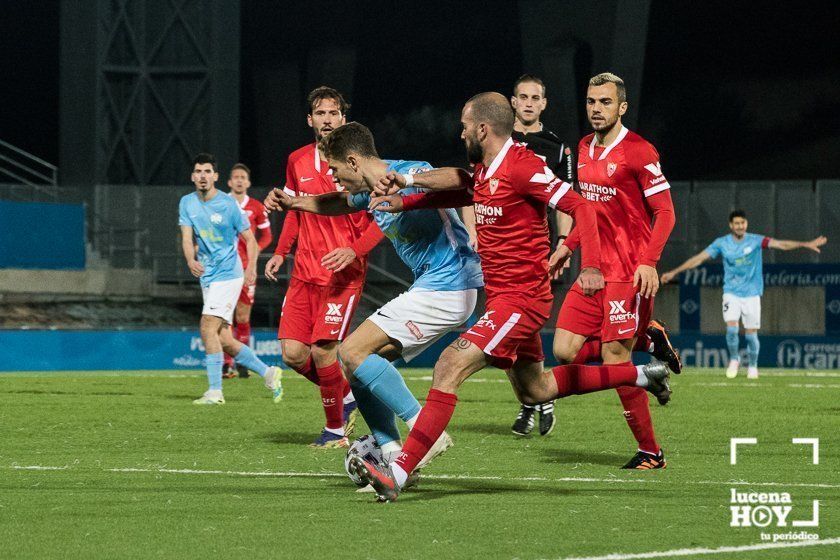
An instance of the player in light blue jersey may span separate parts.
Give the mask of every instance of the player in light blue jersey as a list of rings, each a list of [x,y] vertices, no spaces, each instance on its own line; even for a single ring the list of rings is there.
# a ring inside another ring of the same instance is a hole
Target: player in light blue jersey
[[[395,415],[412,427],[422,408],[391,362],[401,357],[408,362],[441,337],[464,323],[474,311],[478,289],[484,287],[478,254],[470,247],[468,233],[454,209],[436,209],[394,214],[378,212],[373,216],[376,223],[391,241],[399,256],[414,273],[415,280],[409,290],[383,306],[367,319],[341,344],[339,355],[361,411],[388,461],[401,450]],[[358,123],[349,123],[334,130],[322,143],[336,181],[350,192],[338,192],[312,197],[290,197],[278,188],[266,199],[266,208],[302,211],[330,215],[367,211],[373,186],[391,170],[409,176],[431,169],[429,163],[413,161],[388,161],[379,159],[370,130]],[[351,249],[344,249],[326,265],[340,269],[354,261],[355,255]],[[453,444],[445,432],[425,458],[422,466]],[[404,193],[417,192],[409,188]]]
[[[730,234],[715,239],[709,246],[674,269],[663,274],[661,278],[662,283],[667,283],[681,272],[694,268],[711,259],[722,257],[724,267],[723,316],[727,326],[726,337],[730,358],[726,373],[727,378],[736,378],[740,364],[739,349],[739,319],[743,324],[747,346],[748,366],[748,379],[758,378],[757,364],[760,345],[757,333],[760,327],[761,308],[760,301],[764,289],[762,263],[762,248],[785,250],[804,248],[819,253],[821,248],[827,241],[827,237],[821,236],[807,242],[775,239],[757,234],[747,233],[748,222],[744,210],[734,210],[729,217]]]
[[[256,265],[259,248],[246,216],[233,197],[216,189],[215,184],[219,177],[214,156],[200,153],[194,160],[191,178],[197,191],[181,197],[179,208],[179,223],[182,235],[182,248],[188,266],[192,274],[200,279],[204,304],[200,324],[200,331],[206,354],[206,365],[209,387],[202,397],[195,400],[195,404],[225,404],[222,389],[222,377],[223,351],[234,357],[236,361],[264,378],[266,387],[273,391],[280,388],[280,370],[262,363],[248,346],[233,338],[229,325],[244,281],[252,283],[256,281]],[[247,242],[249,266],[244,271],[237,249],[237,243],[240,236]]]

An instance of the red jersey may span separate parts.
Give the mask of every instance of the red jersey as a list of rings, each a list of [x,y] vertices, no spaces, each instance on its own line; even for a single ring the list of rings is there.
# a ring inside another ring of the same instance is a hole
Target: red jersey
[[[271,242],[271,226],[266,209],[261,202],[246,195],[243,200],[239,205],[241,210],[245,214],[249,221],[251,231],[257,240],[260,251],[266,248]],[[247,267],[248,263],[247,252],[247,244],[240,235],[238,242],[237,248],[243,267]]]
[[[548,273],[549,233],[545,209],[546,205],[574,215],[577,208],[588,206],[567,183],[556,177],[543,160],[525,145],[508,140],[488,168],[480,163],[475,166],[473,196],[479,252],[488,294],[511,291],[533,295],[551,293]],[[598,254],[592,254],[584,266],[598,267]],[[597,240],[598,234],[593,221],[591,234]]]
[[[367,265],[367,258],[361,255],[350,265],[340,272],[334,273],[323,266],[320,259],[336,248],[351,246],[361,236],[371,223],[368,212],[337,216],[325,216],[304,212],[289,212],[284,223],[284,232],[281,239],[290,237],[286,234],[287,222],[290,227],[298,226],[297,245],[292,276],[302,281],[325,286],[360,286],[364,283]],[[332,173],[326,162],[322,161],[314,143],[296,150],[289,156],[286,169],[287,181],[284,191],[291,196],[312,196],[344,189],[333,181]],[[291,248],[279,240],[275,254],[285,254]]]
[[[597,147],[594,133],[583,138],[579,143],[578,179],[582,196],[596,206],[600,237],[602,272],[606,282],[627,282],[633,280],[635,270],[641,263],[655,268],[674,223],[673,206],[669,191],[670,185],[661,171],[659,153],[650,143],[622,126],[617,138],[607,147]],[[575,232],[567,246],[574,249],[582,232]],[[652,237],[652,218],[656,215],[656,235]]]

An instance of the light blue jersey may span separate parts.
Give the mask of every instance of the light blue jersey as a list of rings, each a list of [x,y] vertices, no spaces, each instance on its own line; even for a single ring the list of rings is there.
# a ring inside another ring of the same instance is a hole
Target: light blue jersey
[[[767,246],[765,240],[770,240],[762,235],[746,233],[743,239],[739,241],[731,234],[720,237],[713,241],[705,250],[712,258],[722,257],[724,268],[724,293],[729,293],[739,297],[750,297],[763,295],[763,282],[762,249]]]
[[[200,279],[201,284],[206,286],[213,282],[231,280],[243,277],[243,267],[237,251],[238,234],[249,229],[249,221],[233,197],[218,190],[216,195],[207,202],[202,202],[196,191],[182,197],[179,206],[179,226],[191,226],[198,243],[198,259],[206,269]]]
[[[384,212],[374,212],[373,217],[380,229],[392,242],[399,256],[411,268],[416,280],[411,289],[423,289],[433,291],[457,291],[483,287],[483,278],[478,255],[469,245],[468,234],[455,209],[425,209],[415,211],[392,214]],[[397,160],[388,162],[388,170],[404,174],[412,174],[432,169],[431,165],[425,162]],[[370,193],[358,193],[350,197],[351,204],[358,209],[366,209],[370,201]],[[420,191],[414,187],[400,191],[405,194],[412,194]]]

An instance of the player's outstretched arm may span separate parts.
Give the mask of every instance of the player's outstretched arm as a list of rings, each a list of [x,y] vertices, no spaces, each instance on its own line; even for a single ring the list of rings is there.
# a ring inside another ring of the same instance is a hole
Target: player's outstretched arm
[[[438,168],[414,174],[403,174],[391,171],[379,180],[379,184],[374,187],[374,192],[381,196],[393,194],[404,188],[412,186],[423,188],[429,190],[444,190],[465,189],[473,186],[473,178],[466,169],[454,168]]]
[[[285,191],[275,188],[266,200],[265,206],[269,209],[269,201],[275,209],[299,211],[323,215],[340,215],[352,213],[360,210],[350,205],[349,192],[338,192],[327,193],[316,196],[303,197],[299,196],[291,196]]]
[[[697,254],[691,257],[677,267],[661,275],[661,282],[664,284],[669,282],[682,272],[688,270],[695,268],[707,261],[713,258],[705,249]]]
[[[465,188],[451,191],[417,193],[404,196],[400,194],[394,194],[386,196],[379,196],[371,199],[369,206],[370,212],[379,211],[391,213],[397,213],[405,211],[434,208],[455,208],[472,206],[473,202],[472,195]]]
[[[817,253],[821,252],[820,248],[827,243],[827,237],[823,236],[821,236],[809,241],[800,241],[786,240],[770,239],[768,247],[772,249],[776,249],[785,251],[797,249],[801,248],[808,249]]]

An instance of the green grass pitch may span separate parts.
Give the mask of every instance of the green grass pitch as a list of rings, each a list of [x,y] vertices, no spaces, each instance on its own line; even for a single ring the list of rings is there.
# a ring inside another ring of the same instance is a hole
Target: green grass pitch
[[[557,428],[550,437],[516,438],[509,430],[518,406],[502,372],[483,370],[463,386],[450,431],[457,445],[426,469],[419,485],[392,504],[375,504],[371,494],[359,494],[343,473],[343,451],[308,448],[324,422],[316,388],[297,375],[285,375],[285,401],[275,406],[258,378],[225,380],[226,406],[201,407],[190,404],[206,387],[199,372],[81,372],[0,374],[0,558],[326,558],[331,559],[490,558],[549,559],[593,557],[698,548],[739,547],[761,543],[761,533],[786,533],[794,528],[730,528],[730,490],[791,493],[794,518],[810,519],[812,500],[820,500],[820,527],[806,529],[824,539],[840,538],[840,372],[764,371],[760,381],[726,380],[720,371],[694,369],[673,378],[674,398],[667,407],[653,406],[654,422],[669,463],[667,470],[634,473],[618,469],[636,450],[614,391],[559,400]],[[718,551],[710,558],[840,558],[840,543],[798,548]],[[409,387],[422,400],[430,384],[430,370],[406,369]],[[759,445],[739,447],[738,465],[730,465],[731,437],[756,437]],[[812,465],[810,445],[792,445],[791,438],[820,438],[819,465]],[[355,435],[367,433],[361,421]]]

